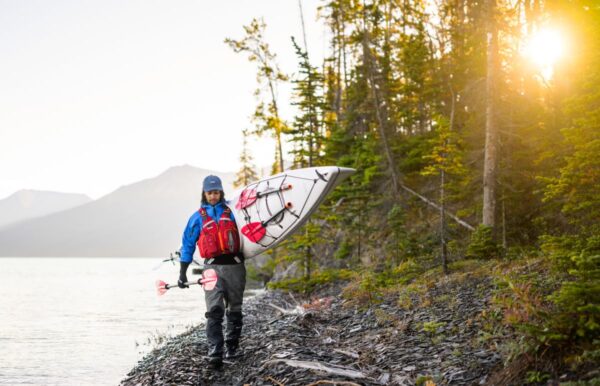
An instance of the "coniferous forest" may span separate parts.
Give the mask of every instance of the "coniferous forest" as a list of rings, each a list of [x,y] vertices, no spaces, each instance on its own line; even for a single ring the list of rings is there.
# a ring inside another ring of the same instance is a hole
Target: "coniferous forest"
[[[385,294],[400,294],[421,282],[451,280],[458,274],[489,277],[495,288],[487,314],[489,337],[505,347],[507,364],[525,360],[529,382],[542,382],[547,367],[585,373],[600,363],[600,91],[600,1],[591,0],[336,0],[323,2],[318,14],[329,32],[328,55],[323,63],[314,64],[302,36],[290,40],[297,54],[297,70],[294,76],[282,72],[265,36],[268,25],[261,19],[250,20],[239,36],[225,41],[236,53],[246,56],[257,71],[257,101],[252,128],[244,136],[272,136],[275,140],[272,171],[322,165],[335,165],[354,168],[358,171],[332,193],[304,229],[271,253],[268,262],[252,272],[257,277],[270,278],[287,269],[288,274],[269,285],[309,293],[329,281],[345,280],[344,295],[371,305]],[[287,81],[293,85],[295,117],[282,116],[276,88]],[[241,186],[257,178],[250,153],[244,148],[238,182]],[[284,143],[292,150],[284,155]]]

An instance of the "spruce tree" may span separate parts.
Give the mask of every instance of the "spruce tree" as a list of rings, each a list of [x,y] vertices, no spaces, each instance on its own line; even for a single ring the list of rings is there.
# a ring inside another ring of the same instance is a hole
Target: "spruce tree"
[[[299,61],[299,73],[298,78],[294,80],[294,101],[291,103],[297,107],[297,112],[292,127],[289,131],[291,141],[295,146],[292,152],[294,156],[294,163],[296,167],[311,167],[319,164],[322,151],[324,132],[324,117],[326,107],[323,94],[323,77],[317,69],[311,65],[307,52],[302,50],[292,37],[292,43]]]
[[[234,187],[241,187],[245,186],[254,181],[258,180],[258,176],[256,172],[256,168],[253,162],[253,158],[249,151],[247,144],[247,140],[249,134],[247,129],[242,130],[243,137],[243,141],[242,152],[239,159],[240,161],[241,167],[237,174],[234,183]]]
[[[432,146],[432,152],[424,158],[430,162],[421,173],[427,175],[439,176],[440,180],[439,187],[440,196],[439,200],[440,210],[440,227],[441,261],[444,273],[447,273],[447,241],[445,215],[447,208],[447,186],[451,177],[460,177],[464,175],[466,171],[463,161],[463,156],[460,147],[460,139],[456,132],[451,131],[448,120],[439,115],[436,120],[435,131],[435,136],[429,141]]]

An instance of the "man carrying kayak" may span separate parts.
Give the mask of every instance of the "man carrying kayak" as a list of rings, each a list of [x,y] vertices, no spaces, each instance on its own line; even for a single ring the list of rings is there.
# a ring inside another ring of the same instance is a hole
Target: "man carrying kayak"
[[[233,358],[239,355],[239,344],[243,323],[242,308],[243,296],[246,280],[246,271],[243,257],[240,251],[240,240],[233,213],[226,204],[221,180],[218,176],[210,175],[203,180],[202,202],[199,210],[191,216],[183,233],[182,241],[180,271],[178,283],[180,288],[185,288],[187,280],[186,272],[193,258],[194,253],[197,245],[204,264],[215,270],[218,278],[216,286],[213,290],[205,291],[206,313],[206,330],[208,345],[208,355],[209,363],[214,367],[221,367],[223,355],[228,359]],[[223,333],[223,322],[226,317],[225,337]]]

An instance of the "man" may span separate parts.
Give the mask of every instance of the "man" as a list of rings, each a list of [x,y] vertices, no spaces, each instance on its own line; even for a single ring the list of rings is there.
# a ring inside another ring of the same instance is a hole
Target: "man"
[[[240,243],[236,223],[232,212],[226,204],[222,184],[220,178],[210,174],[203,181],[202,203],[200,209],[191,216],[183,233],[182,242],[180,273],[178,284],[180,288],[184,288],[187,281],[186,272],[192,260],[197,244],[201,256],[204,260],[204,264],[215,270],[218,278],[216,286],[212,291],[205,291],[206,313],[206,331],[209,350],[208,355],[209,363],[215,367],[221,367],[223,354],[229,359],[238,356],[239,341],[242,329],[242,304],[246,278],[246,271],[243,257],[240,251]],[[225,338],[223,334],[223,321],[226,315],[226,325]]]

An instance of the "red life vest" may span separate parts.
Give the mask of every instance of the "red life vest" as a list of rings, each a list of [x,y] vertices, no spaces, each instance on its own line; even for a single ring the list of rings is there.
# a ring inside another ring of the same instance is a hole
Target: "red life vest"
[[[226,206],[218,222],[208,216],[205,208],[200,208],[199,212],[202,217],[203,224],[199,239],[197,243],[201,257],[208,259],[227,254],[236,254],[239,252],[240,242],[238,231],[236,224],[230,217],[231,210]]]

